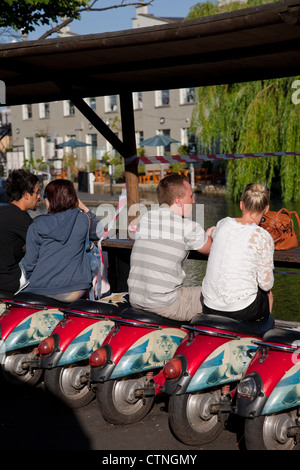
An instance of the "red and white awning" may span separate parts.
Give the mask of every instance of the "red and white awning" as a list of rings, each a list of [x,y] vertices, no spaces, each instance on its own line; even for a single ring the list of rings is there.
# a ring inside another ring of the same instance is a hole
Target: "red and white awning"
[[[265,153],[254,153],[232,154],[218,154],[196,155],[186,155],[164,156],[149,156],[139,157],[139,164],[168,164],[184,162],[187,163],[196,163],[206,161],[218,161],[234,159],[264,157],[288,156],[291,155],[300,155],[300,152],[269,152]]]

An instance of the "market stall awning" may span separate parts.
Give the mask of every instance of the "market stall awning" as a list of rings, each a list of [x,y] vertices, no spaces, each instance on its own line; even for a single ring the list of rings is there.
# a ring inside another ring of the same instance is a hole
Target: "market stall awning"
[[[68,99],[70,88],[78,97],[103,96],[126,92],[189,87],[246,81],[268,78],[300,75],[300,0],[287,0],[238,11],[158,26],[98,34],[6,44],[0,45],[0,78],[6,85],[6,103],[10,105]]]

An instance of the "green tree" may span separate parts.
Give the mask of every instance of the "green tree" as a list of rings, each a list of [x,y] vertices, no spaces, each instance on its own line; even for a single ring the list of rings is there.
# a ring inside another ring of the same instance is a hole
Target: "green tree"
[[[51,22],[57,23],[60,22],[58,26],[53,27],[41,37],[44,38],[59,30],[75,19],[80,19],[81,12],[89,12],[102,11],[129,6],[150,5],[154,0],[143,1],[113,0],[106,2],[102,2],[102,6],[98,6],[98,0],[2,0],[0,14],[0,27],[11,27],[17,30],[21,30],[24,35],[35,30],[35,27],[39,25],[47,25]]]
[[[221,153],[291,152],[300,150],[300,106],[296,104],[292,96],[295,92],[294,85],[298,77],[287,77],[289,78],[262,80],[253,82],[197,88],[197,103],[195,107],[191,126],[193,131],[197,135],[202,146],[211,152],[217,142]],[[245,185],[252,181],[259,181],[271,185],[274,180],[275,176],[280,178],[282,196],[284,200],[300,200],[299,184],[300,180],[300,156],[284,156],[247,159],[231,160],[227,162],[227,193],[229,197],[238,200]],[[211,2],[196,5],[190,10],[189,17],[195,18],[254,6],[271,1],[249,0],[245,3],[235,2],[221,5]]]

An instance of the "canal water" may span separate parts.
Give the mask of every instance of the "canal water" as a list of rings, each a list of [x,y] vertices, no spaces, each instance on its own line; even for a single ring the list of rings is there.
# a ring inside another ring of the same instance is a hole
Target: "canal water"
[[[300,283],[300,269],[290,268],[275,268],[275,282],[272,290],[274,298],[273,314],[275,318],[300,322],[300,297],[299,293]],[[232,201],[223,196],[195,193],[195,203],[204,205],[204,228],[206,229],[216,224],[221,218],[228,216],[233,217],[240,216],[239,204]],[[185,266],[186,277],[184,283],[187,286],[193,286],[201,284],[205,274],[207,261],[187,260]],[[294,202],[284,203],[279,199],[272,201],[270,210],[279,210],[283,207],[291,211],[296,210],[300,217],[300,202]],[[30,214],[34,217],[44,212],[46,210],[41,207],[36,211]],[[151,193],[148,198],[155,200],[155,193]],[[96,212],[96,207],[91,207],[92,212]]]

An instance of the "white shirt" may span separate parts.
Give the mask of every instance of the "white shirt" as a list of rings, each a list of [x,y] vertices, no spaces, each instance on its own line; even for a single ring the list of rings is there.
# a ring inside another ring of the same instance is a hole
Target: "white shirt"
[[[256,298],[258,287],[265,291],[271,290],[274,281],[273,268],[274,241],[268,232],[255,224],[240,224],[236,219],[228,217],[219,221],[213,233],[213,241],[208,261],[206,274],[202,284],[202,292],[205,305],[215,310],[226,311],[235,311],[243,309],[252,303]]]

